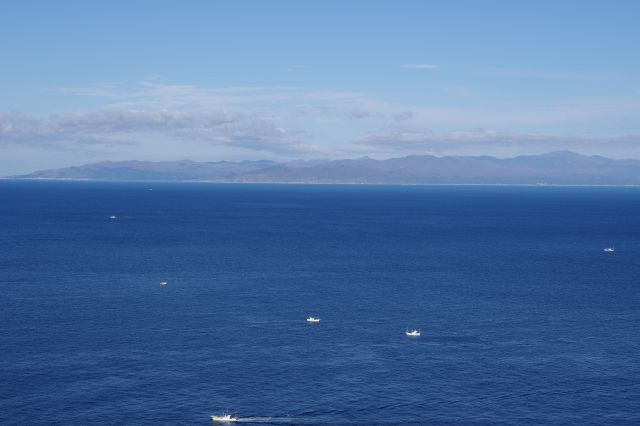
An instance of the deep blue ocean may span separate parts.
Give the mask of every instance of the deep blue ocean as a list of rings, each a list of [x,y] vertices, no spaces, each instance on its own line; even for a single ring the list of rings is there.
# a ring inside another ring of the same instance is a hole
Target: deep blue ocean
[[[640,188],[344,186],[306,185],[240,185],[0,181],[0,425],[210,425],[210,415],[229,410],[246,422],[302,425],[447,424],[640,424]],[[406,328],[421,328],[420,338],[407,338]],[[320,324],[306,324],[308,315],[319,316]],[[602,250],[615,245],[614,254]]]

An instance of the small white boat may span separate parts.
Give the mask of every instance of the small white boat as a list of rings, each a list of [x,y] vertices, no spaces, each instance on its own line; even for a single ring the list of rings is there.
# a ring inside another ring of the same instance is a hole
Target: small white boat
[[[160,286],[164,286],[168,285],[168,282],[166,281],[161,281],[160,284]]]
[[[320,321],[320,319],[318,318],[312,317],[314,316],[310,316],[305,320],[309,323],[319,323]]]
[[[116,219],[117,217],[114,215],[112,215],[108,218],[112,219]]]
[[[607,247],[602,250],[605,252],[615,252],[615,248],[613,247]]]
[[[229,414],[223,414],[222,416],[218,416],[212,415],[211,418],[214,423],[224,423],[237,422],[237,417],[232,416]]]
[[[412,329],[411,331],[407,329],[405,333],[407,335],[405,336],[414,337],[419,337],[421,334],[420,330],[416,329]]]

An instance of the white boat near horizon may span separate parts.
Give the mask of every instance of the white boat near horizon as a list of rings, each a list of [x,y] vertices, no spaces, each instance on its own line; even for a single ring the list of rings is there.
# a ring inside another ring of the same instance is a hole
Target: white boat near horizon
[[[212,415],[211,418],[214,423],[226,423],[237,422],[237,417],[236,417],[226,413],[221,416]]]
[[[310,316],[305,320],[309,323],[319,323],[320,321],[320,319],[312,316]]]
[[[161,281],[160,284],[160,286],[164,286],[168,285],[168,282],[166,281]]]
[[[112,215],[108,218],[112,219],[116,219],[118,217],[114,215]]]
[[[421,331],[418,329],[412,329],[411,332],[408,328],[405,332],[406,336],[413,337],[417,337],[421,336]]]
[[[605,252],[615,252],[615,248],[613,247],[606,247],[602,250]]]

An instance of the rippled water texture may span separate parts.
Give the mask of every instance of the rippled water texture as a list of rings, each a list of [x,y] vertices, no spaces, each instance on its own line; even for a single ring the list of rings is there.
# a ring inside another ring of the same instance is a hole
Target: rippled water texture
[[[247,423],[326,424],[640,424],[640,188],[305,186],[17,182],[0,180],[0,424],[137,424],[210,424],[209,416],[230,410]],[[422,337],[411,339],[403,334],[408,327],[422,328]],[[308,314],[322,318],[320,324],[306,324]],[[605,246],[615,246],[615,253],[602,252]]]

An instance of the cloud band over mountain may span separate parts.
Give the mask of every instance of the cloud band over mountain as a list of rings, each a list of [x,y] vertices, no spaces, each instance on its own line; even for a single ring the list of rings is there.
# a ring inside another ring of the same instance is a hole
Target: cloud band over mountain
[[[83,113],[64,115],[53,115],[43,119],[19,113],[0,113],[0,142],[45,146],[54,144],[71,145],[77,144],[102,145],[136,144],[136,135],[143,133],[161,134],[179,140],[196,140],[203,141],[216,145],[231,145],[258,150],[279,151],[293,150],[296,142],[295,137],[268,120],[237,113],[223,111],[203,113],[189,113],[163,110],[159,111],[124,110],[100,110]]]

